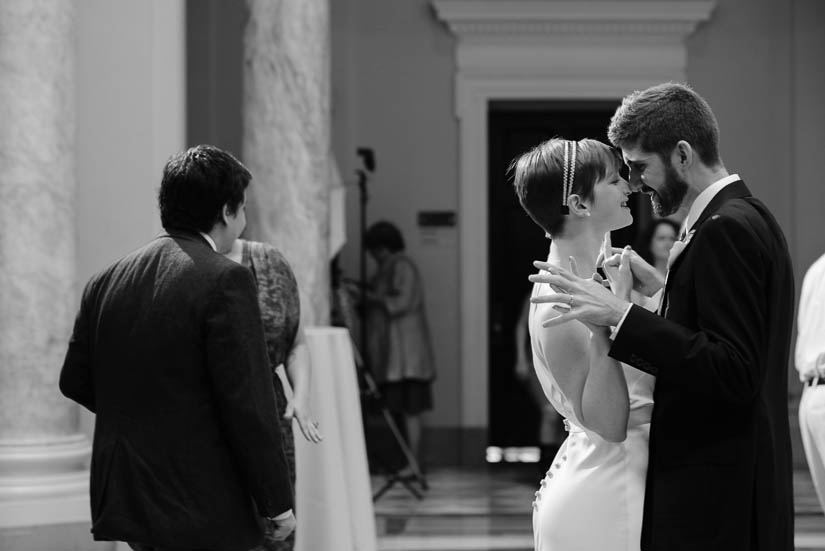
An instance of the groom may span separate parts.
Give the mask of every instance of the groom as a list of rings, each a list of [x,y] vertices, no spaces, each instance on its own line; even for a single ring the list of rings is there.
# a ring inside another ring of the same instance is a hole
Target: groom
[[[632,263],[635,288],[650,296],[664,287],[658,315],[619,299],[595,281],[580,279],[563,268],[536,263],[553,274],[531,276],[532,280],[550,283],[561,293],[538,298],[533,301],[572,303],[570,311],[549,322],[555,324],[576,319],[615,328],[610,356],[656,376],[641,548],[645,551],[711,550],[728,551],[789,551],[793,549],[792,473],[787,401],[787,372],[794,300],[792,268],[784,235],[772,215],[736,174],[728,174],[718,153],[719,128],[706,101],[685,85],[667,83],[628,95],[615,113],[608,131],[611,142],[622,149],[633,189],[648,194],[658,215],[669,215],[681,207],[688,211],[681,243],[674,247],[666,280],[662,283],[655,270],[634,255]]]

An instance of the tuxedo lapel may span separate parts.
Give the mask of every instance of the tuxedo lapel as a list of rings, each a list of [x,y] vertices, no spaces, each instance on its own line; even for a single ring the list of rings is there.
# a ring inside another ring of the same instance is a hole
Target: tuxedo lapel
[[[673,279],[672,274],[681,264],[687,249],[690,245],[694,235],[699,229],[702,223],[712,216],[726,202],[733,199],[749,197],[752,195],[745,184],[742,180],[738,180],[727,185],[716,194],[707,206],[701,213],[685,237],[684,245],[669,265],[665,280],[665,287],[657,313],[661,316],[666,317],[670,290],[670,284]]]

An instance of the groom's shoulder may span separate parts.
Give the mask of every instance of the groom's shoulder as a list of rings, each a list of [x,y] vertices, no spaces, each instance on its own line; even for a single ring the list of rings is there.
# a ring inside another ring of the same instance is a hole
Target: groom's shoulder
[[[717,230],[734,229],[738,226],[748,231],[758,231],[759,227],[764,226],[767,216],[772,219],[769,211],[761,201],[751,196],[734,198],[727,200],[710,216],[704,225],[709,229],[713,228]]]
[[[731,199],[720,206],[706,221],[702,227],[706,238],[713,240],[719,240],[736,243],[738,249],[746,247],[750,244],[753,249],[762,251],[771,250],[778,243],[784,243],[784,233],[769,209],[759,199],[750,196]]]

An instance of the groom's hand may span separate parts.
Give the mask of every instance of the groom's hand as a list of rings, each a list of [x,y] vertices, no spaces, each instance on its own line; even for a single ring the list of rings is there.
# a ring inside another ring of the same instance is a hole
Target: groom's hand
[[[557,293],[530,298],[532,303],[557,303],[568,307],[555,307],[562,315],[543,322],[544,327],[556,326],[576,319],[586,324],[606,327],[618,325],[630,303],[617,297],[600,283],[593,279],[584,279],[572,272],[542,261],[535,261],[534,266],[548,273],[531,274],[528,279],[535,283],[548,283]]]
[[[633,289],[647,297],[651,297],[664,286],[664,279],[657,269],[648,263],[633,249],[629,249],[630,270],[633,276]],[[597,266],[603,266],[606,272],[609,268],[617,268],[620,262],[623,249],[619,248],[611,247],[606,255],[605,249],[601,251],[597,259]]]
[[[631,263],[632,249],[628,246],[621,250],[620,254],[612,254],[612,248],[610,232],[606,232],[603,241],[602,247],[600,251],[602,258],[608,258],[608,261],[602,262],[602,268],[609,281],[611,291],[618,297],[631,302],[631,290],[633,289],[634,281],[630,265]]]

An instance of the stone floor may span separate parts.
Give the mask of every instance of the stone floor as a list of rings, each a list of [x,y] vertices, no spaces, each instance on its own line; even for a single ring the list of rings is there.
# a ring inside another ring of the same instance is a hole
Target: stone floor
[[[524,551],[533,549],[531,521],[533,495],[539,479],[535,466],[525,465],[518,466],[494,465],[489,468],[469,471],[452,468],[435,470],[428,475],[430,489],[419,502],[402,486],[396,485],[375,504],[380,551],[444,551],[463,550],[482,551],[493,550]],[[807,471],[797,471],[795,475],[796,551],[825,551],[825,519],[818,503]],[[374,476],[373,485],[377,488],[383,484],[384,478]]]
[[[419,502],[400,485],[396,485],[375,504],[379,551],[453,551],[457,550],[480,551],[532,551],[531,517],[533,493],[540,477],[534,465],[511,466],[500,464],[483,469],[442,468],[432,470],[428,477],[430,488]],[[0,530],[0,551],[122,551],[126,546],[90,541],[88,524],[31,529]],[[796,551],[825,551],[825,519],[818,503],[807,471],[800,470],[795,473]],[[385,483],[383,477],[373,477],[373,484],[376,489]]]

